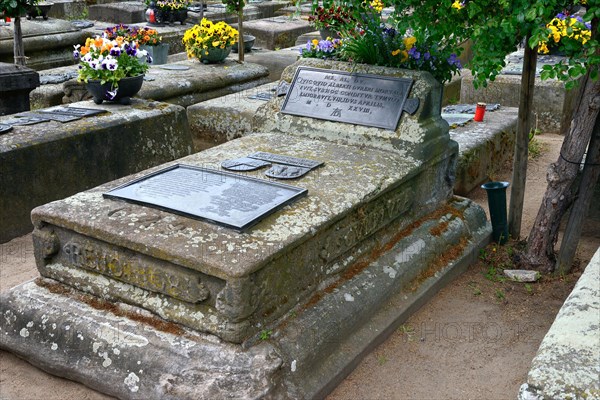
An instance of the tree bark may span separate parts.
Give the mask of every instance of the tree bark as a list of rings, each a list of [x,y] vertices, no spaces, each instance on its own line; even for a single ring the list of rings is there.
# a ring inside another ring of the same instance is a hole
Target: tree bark
[[[244,44],[243,21],[243,6],[239,6],[238,11],[238,31],[239,35],[238,42],[238,61],[243,63],[244,59]]]
[[[578,243],[580,239],[583,222],[589,210],[592,199],[597,182],[600,175],[600,117],[597,117],[595,125],[590,142],[579,188],[577,196],[574,202],[562,240],[559,255],[556,263],[555,272],[559,274],[566,274],[570,272],[575,256]]]
[[[557,240],[558,231],[561,220],[573,200],[572,187],[577,175],[583,155],[589,142],[600,108],[600,79],[594,82],[589,78],[589,71],[582,81],[583,89],[577,103],[569,132],[563,142],[559,159],[549,167],[547,174],[548,186],[527,243],[527,250],[521,261],[528,266],[538,269],[544,269],[550,272],[554,270],[555,262],[554,247]]]
[[[537,59],[537,48],[531,49],[527,44],[529,41],[529,35],[525,40],[524,61],[521,82],[520,95],[520,99],[513,165],[513,170],[508,222],[508,228],[510,236],[517,239],[520,235],[526,179],[528,156],[528,151],[529,135],[531,130],[532,110]]]
[[[14,52],[14,64],[19,65],[26,66],[26,60],[24,51],[23,38],[21,24],[21,18],[17,15],[14,19],[14,44],[13,48]]]

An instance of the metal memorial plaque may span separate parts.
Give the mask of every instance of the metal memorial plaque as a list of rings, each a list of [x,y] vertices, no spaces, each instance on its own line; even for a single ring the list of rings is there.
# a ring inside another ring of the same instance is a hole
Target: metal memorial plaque
[[[43,118],[60,122],[69,122],[81,119],[81,117],[77,116],[69,115],[58,112],[46,111],[36,111],[28,113],[21,115],[28,116],[33,116]]]
[[[413,83],[412,79],[363,74],[355,74],[346,72],[304,67],[299,67],[297,70],[281,110],[282,113],[327,120],[381,128],[392,130],[396,129],[408,95]]]
[[[0,134],[2,134],[8,132],[13,129],[12,126],[4,124],[0,124]]]
[[[12,119],[3,121],[3,123],[12,126],[18,126],[31,125],[44,122],[48,122],[50,119],[35,115],[24,115],[20,117],[17,115],[14,116],[17,117]]]
[[[306,159],[283,155],[276,154],[265,152],[256,152],[247,156],[250,158],[268,161],[272,163],[283,164],[287,165],[304,167],[310,169],[315,168],[323,164],[323,162],[314,160]]]
[[[120,186],[104,194],[108,198],[124,199],[141,204],[156,207],[187,216],[219,224],[239,230],[244,230],[255,224],[263,218],[308,193],[306,189],[232,173],[185,165],[174,165]]]
[[[304,175],[310,171],[311,169],[297,166],[285,165],[275,165],[265,172],[265,175],[269,177],[281,179],[295,179],[300,177]]]
[[[261,92],[248,96],[249,99],[254,99],[259,100],[268,101],[274,97],[275,97],[275,93],[271,92]]]
[[[441,116],[449,125],[451,129],[459,126],[463,126],[474,118],[474,114],[456,113],[442,113]]]
[[[109,112],[102,109],[95,109],[75,107],[63,107],[58,109],[54,109],[64,114],[82,117],[88,117],[97,115]]]
[[[161,69],[167,70],[178,71],[183,71],[188,70],[191,68],[189,66],[173,64],[164,64],[162,65],[158,65],[157,67]]]
[[[226,160],[221,163],[221,167],[228,170],[239,171],[250,171],[258,169],[267,166],[271,165],[270,163],[262,160],[245,157],[241,158]]]

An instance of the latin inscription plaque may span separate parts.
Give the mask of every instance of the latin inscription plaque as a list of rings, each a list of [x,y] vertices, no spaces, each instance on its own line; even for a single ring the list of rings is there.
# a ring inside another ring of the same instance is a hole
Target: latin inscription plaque
[[[299,67],[297,70],[281,110],[282,113],[381,128],[392,130],[396,129],[408,95],[413,83],[412,79],[353,73],[305,67]]]
[[[273,212],[307,194],[306,189],[218,170],[213,170],[187,165],[175,165],[140,178],[105,193],[105,197],[123,199],[142,204],[156,207],[195,218],[212,222],[240,230],[245,230]]]

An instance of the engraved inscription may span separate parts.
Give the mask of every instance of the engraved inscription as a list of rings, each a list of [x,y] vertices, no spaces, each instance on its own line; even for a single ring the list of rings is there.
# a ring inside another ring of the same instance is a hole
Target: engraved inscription
[[[296,166],[303,167],[311,169],[315,168],[323,164],[323,161],[318,161],[277,154],[270,153],[266,152],[256,152],[249,155],[248,158],[263,160],[275,163]]]
[[[152,291],[162,293],[186,302],[195,303],[208,299],[209,292],[200,280],[197,274],[183,271],[170,271],[143,263],[136,262],[135,257],[128,257],[116,252],[112,252],[89,243],[81,243],[70,241],[61,248],[69,263],[76,267],[93,271],[133,285]]]
[[[409,92],[413,83],[412,79],[362,74],[353,74],[345,72],[303,67],[299,67],[284,102],[281,112],[296,115],[394,130],[397,126]]]
[[[129,183],[104,194],[105,196],[126,199],[136,202],[166,208],[186,215],[219,223],[242,230],[257,222],[263,217],[301,196],[308,192],[304,189],[235,174],[189,166],[177,165]]]

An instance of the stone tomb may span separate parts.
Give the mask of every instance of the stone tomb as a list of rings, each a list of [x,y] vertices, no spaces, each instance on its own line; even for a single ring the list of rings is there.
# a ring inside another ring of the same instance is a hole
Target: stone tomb
[[[491,229],[481,208],[465,199],[451,197],[457,146],[449,137],[447,124],[440,119],[441,86],[425,73],[304,59],[284,71],[282,79],[289,82],[298,65],[401,77],[415,80],[409,98],[421,100],[415,115],[403,114],[396,131],[280,114],[283,98],[272,99],[256,112],[266,133],[255,133],[176,161],[177,163],[218,170],[222,161],[261,151],[325,162],[299,179],[286,182],[307,190],[309,194],[265,218],[245,233],[158,209],[102,197],[104,193],[124,183],[159,169],[150,169],[33,210],[35,253],[42,279],[22,285],[1,296],[3,317],[0,321],[0,346],[55,374],[77,380],[96,389],[121,398],[167,399],[260,398],[321,398],[334,387],[372,346],[390,333],[433,292],[476,258],[479,247],[487,242]],[[264,180],[264,168],[247,174]]]

